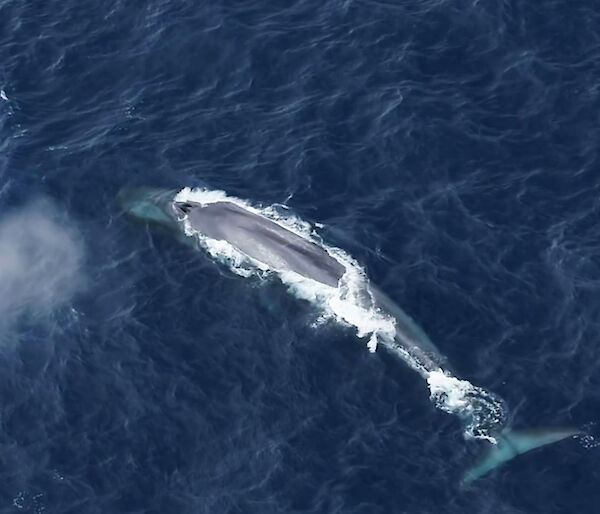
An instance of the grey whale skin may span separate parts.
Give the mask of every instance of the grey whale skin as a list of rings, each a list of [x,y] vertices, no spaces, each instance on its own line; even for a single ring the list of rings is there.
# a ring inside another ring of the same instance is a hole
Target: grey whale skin
[[[333,258],[320,246],[299,236],[263,217],[248,211],[230,202],[220,201],[203,206],[191,203],[174,203],[175,212],[180,216],[186,216],[193,228],[211,239],[226,240],[246,255],[267,265],[271,268],[280,271],[290,270],[331,287],[336,287],[345,270],[343,266]]]
[[[122,209],[133,218],[174,233],[181,242],[190,245],[194,240],[184,234],[182,220],[187,219],[193,229],[211,239],[224,240],[249,257],[265,264],[276,271],[291,271],[331,287],[336,287],[346,269],[320,245],[305,239],[267,218],[249,211],[232,202],[220,201],[203,205],[195,202],[174,202],[177,191],[152,188],[123,188],[116,197]],[[518,456],[540,447],[580,434],[579,430],[570,428],[562,429],[555,428],[530,431],[513,431],[505,428],[494,435],[498,443],[490,445],[486,456],[466,472],[461,483],[468,484]],[[369,285],[369,293],[376,305],[384,312],[394,317],[396,323],[395,346],[406,352],[425,370],[448,369],[446,360],[421,328],[395,303],[373,285]]]

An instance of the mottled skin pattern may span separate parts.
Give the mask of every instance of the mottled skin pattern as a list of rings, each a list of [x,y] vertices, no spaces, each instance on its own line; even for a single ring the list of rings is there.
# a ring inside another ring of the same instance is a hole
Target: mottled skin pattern
[[[204,206],[190,202],[173,204],[178,215],[186,215],[191,226],[200,233],[212,239],[225,240],[246,255],[262,263],[277,271],[293,271],[303,276],[332,287],[336,287],[345,270],[343,266],[327,253],[322,247],[299,236],[265,217],[257,215],[230,202],[221,201],[209,204]]]

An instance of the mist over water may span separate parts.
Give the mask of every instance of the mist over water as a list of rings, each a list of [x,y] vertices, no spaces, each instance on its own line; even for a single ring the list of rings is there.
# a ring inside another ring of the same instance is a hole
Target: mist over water
[[[78,234],[50,203],[39,200],[5,214],[0,220],[0,316],[2,328],[7,329],[22,316],[42,317],[65,305],[84,284],[82,269],[84,254],[84,249]]]

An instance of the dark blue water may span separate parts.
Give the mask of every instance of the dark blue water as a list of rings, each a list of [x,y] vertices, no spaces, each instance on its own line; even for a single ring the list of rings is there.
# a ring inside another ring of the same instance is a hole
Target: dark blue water
[[[576,426],[594,433],[600,407],[600,158],[600,6],[594,1],[400,1],[108,2],[0,0],[0,513],[573,513],[598,511],[598,450],[571,439],[524,455],[465,490],[458,482],[486,445],[464,439],[460,420],[433,407],[424,380],[387,352],[369,353],[351,330],[331,324],[314,328],[315,309],[289,295],[281,285],[243,280],[201,253],[123,217],[114,199],[121,186],[207,186],[265,205],[285,201],[304,220],[323,223],[322,238],[354,255],[372,279],[419,322],[461,376],[505,399],[512,427]]]

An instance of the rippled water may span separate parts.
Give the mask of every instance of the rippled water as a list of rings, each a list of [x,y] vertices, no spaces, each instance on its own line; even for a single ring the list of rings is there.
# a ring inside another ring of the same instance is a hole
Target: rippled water
[[[0,512],[126,513],[534,513],[595,512],[600,498],[594,441],[567,440],[520,457],[465,489],[459,481],[488,443],[464,439],[460,420],[433,407],[425,381],[391,353],[369,353],[353,329],[334,323],[315,324],[315,307],[290,295],[280,283],[243,279],[201,252],[123,217],[114,198],[123,186],[210,187],[262,205],[285,203],[300,219],[323,224],[322,239],[353,256],[376,283],[423,327],[459,376],[503,398],[512,428],[577,426],[596,436],[599,409],[600,181],[600,6],[590,1],[556,2],[397,1],[199,2],[0,2]]]

